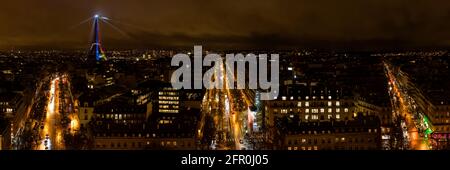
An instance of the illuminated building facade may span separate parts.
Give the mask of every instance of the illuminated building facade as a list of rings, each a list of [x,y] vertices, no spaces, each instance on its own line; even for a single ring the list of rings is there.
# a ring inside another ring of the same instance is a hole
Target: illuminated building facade
[[[366,116],[359,115],[355,119],[348,121],[313,122],[300,123],[294,122],[288,125],[288,130],[283,142],[284,149],[289,150],[379,150],[381,146],[381,142],[380,138],[381,134],[380,129],[380,123],[378,117],[374,116]]]
[[[178,90],[171,88],[167,87],[165,88],[164,88],[158,92],[158,112],[161,113],[179,113],[180,107],[180,101],[179,96],[180,98],[179,92]]]

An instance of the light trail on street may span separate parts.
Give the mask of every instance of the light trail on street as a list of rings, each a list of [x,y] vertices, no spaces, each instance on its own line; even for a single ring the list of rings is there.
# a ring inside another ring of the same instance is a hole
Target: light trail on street
[[[427,136],[433,132],[432,125],[424,111],[428,110],[427,108],[432,107],[430,103],[426,101],[419,91],[409,80],[405,73],[398,69],[395,70],[391,64],[384,62],[385,72],[388,79],[389,94],[391,97],[391,102],[393,110],[393,120],[400,120],[403,133],[403,139],[406,140],[405,148],[416,150],[428,150],[432,149]],[[415,101],[421,101],[420,103]]]
[[[223,79],[223,88],[219,89],[211,89],[206,91],[203,108],[203,115],[202,117],[209,113],[213,118],[217,136],[223,137],[221,141],[226,143],[216,148],[219,149],[230,149],[226,144],[228,141],[233,143],[232,149],[238,150],[251,148],[247,146],[243,136],[251,127],[253,123],[252,116],[249,110],[252,105],[252,101],[246,96],[244,89],[236,89],[228,87],[228,81],[231,81],[227,75],[231,75],[236,79],[236,75],[232,75],[229,70],[225,68],[226,64],[222,63],[221,65],[215,68],[213,78],[214,80]],[[243,130],[246,124],[247,126],[247,130]]]
[[[61,116],[59,112],[60,104],[59,98],[60,90],[58,86],[60,82],[60,77],[55,77],[57,78],[52,79],[50,85],[50,89],[48,94],[49,98],[47,105],[46,114],[44,123],[44,127],[43,131],[39,134],[41,138],[41,141],[37,149],[40,150],[61,150],[65,149],[65,146],[63,138],[63,128],[61,124]]]

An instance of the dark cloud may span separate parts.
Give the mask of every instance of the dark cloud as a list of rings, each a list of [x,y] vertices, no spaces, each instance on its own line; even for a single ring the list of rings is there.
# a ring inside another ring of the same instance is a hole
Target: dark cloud
[[[382,47],[421,47],[440,46],[445,47],[450,45],[450,22],[450,2],[443,0],[424,1],[420,0],[323,0],[264,0],[227,1],[211,0],[171,0],[167,1],[143,0],[80,0],[76,1],[70,0],[17,0],[2,2],[0,6],[0,48],[8,49],[15,47],[64,48],[84,48],[89,42],[90,24],[77,24],[96,13],[100,13],[112,19],[111,23],[119,28],[121,32],[116,31],[106,24],[102,24],[102,34],[106,48],[115,48],[190,47],[197,44],[213,47],[232,48],[258,48],[309,47],[359,47],[363,48]]]

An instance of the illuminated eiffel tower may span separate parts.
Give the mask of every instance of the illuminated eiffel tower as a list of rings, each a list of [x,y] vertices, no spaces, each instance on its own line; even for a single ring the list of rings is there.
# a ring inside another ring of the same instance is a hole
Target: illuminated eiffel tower
[[[99,21],[100,17],[99,15],[95,15],[94,18],[94,26],[92,43],[90,49],[88,59],[89,60],[97,62],[99,62],[106,59],[105,53],[101,45],[101,41],[99,25]]]
[[[92,41],[87,58],[87,66],[88,68],[86,77],[88,81],[88,87],[92,89],[98,87],[109,86],[114,84],[114,76],[115,70],[112,63],[107,60],[106,56],[101,44],[101,39],[99,25],[100,20],[103,18],[95,14],[93,22],[93,37]]]

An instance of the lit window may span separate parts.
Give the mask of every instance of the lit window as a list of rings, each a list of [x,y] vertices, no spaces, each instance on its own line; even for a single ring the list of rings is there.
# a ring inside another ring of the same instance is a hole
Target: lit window
[[[282,96],[282,100],[286,100],[286,96]]]
[[[309,107],[309,102],[305,102],[305,106],[308,107]]]
[[[309,109],[305,109],[305,113],[309,113]]]
[[[338,114],[336,114],[336,119],[340,119],[340,115]]]
[[[302,106],[302,103],[300,102],[298,102],[297,106],[300,107]]]
[[[332,108],[328,108],[328,113],[331,113],[332,112]]]
[[[302,141],[302,143],[306,143],[306,139],[303,138]]]
[[[340,112],[340,108],[336,108],[336,113],[339,113]]]
[[[328,95],[328,99],[331,99],[333,97],[329,96]]]
[[[320,108],[320,113],[324,113],[325,111],[325,109],[324,108]]]
[[[340,106],[340,102],[338,101],[336,101],[336,106]]]
[[[318,113],[320,111],[317,109],[312,109],[312,113]]]
[[[309,119],[309,115],[305,115],[305,120],[308,120]]]
[[[348,108],[344,108],[344,112],[348,112]]]
[[[328,116],[328,119],[331,119],[332,117],[332,115],[330,113]]]
[[[290,100],[293,100],[293,96],[292,97],[291,95]]]
[[[319,119],[318,118],[318,115],[312,115],[312,119],[315,120]]]
[[[309,96],[306,96],[305,99],[308,100],[309,98]]]
[[[329,107],[332,106],[332,102],[330,101],[328,101],[328,105]]]

